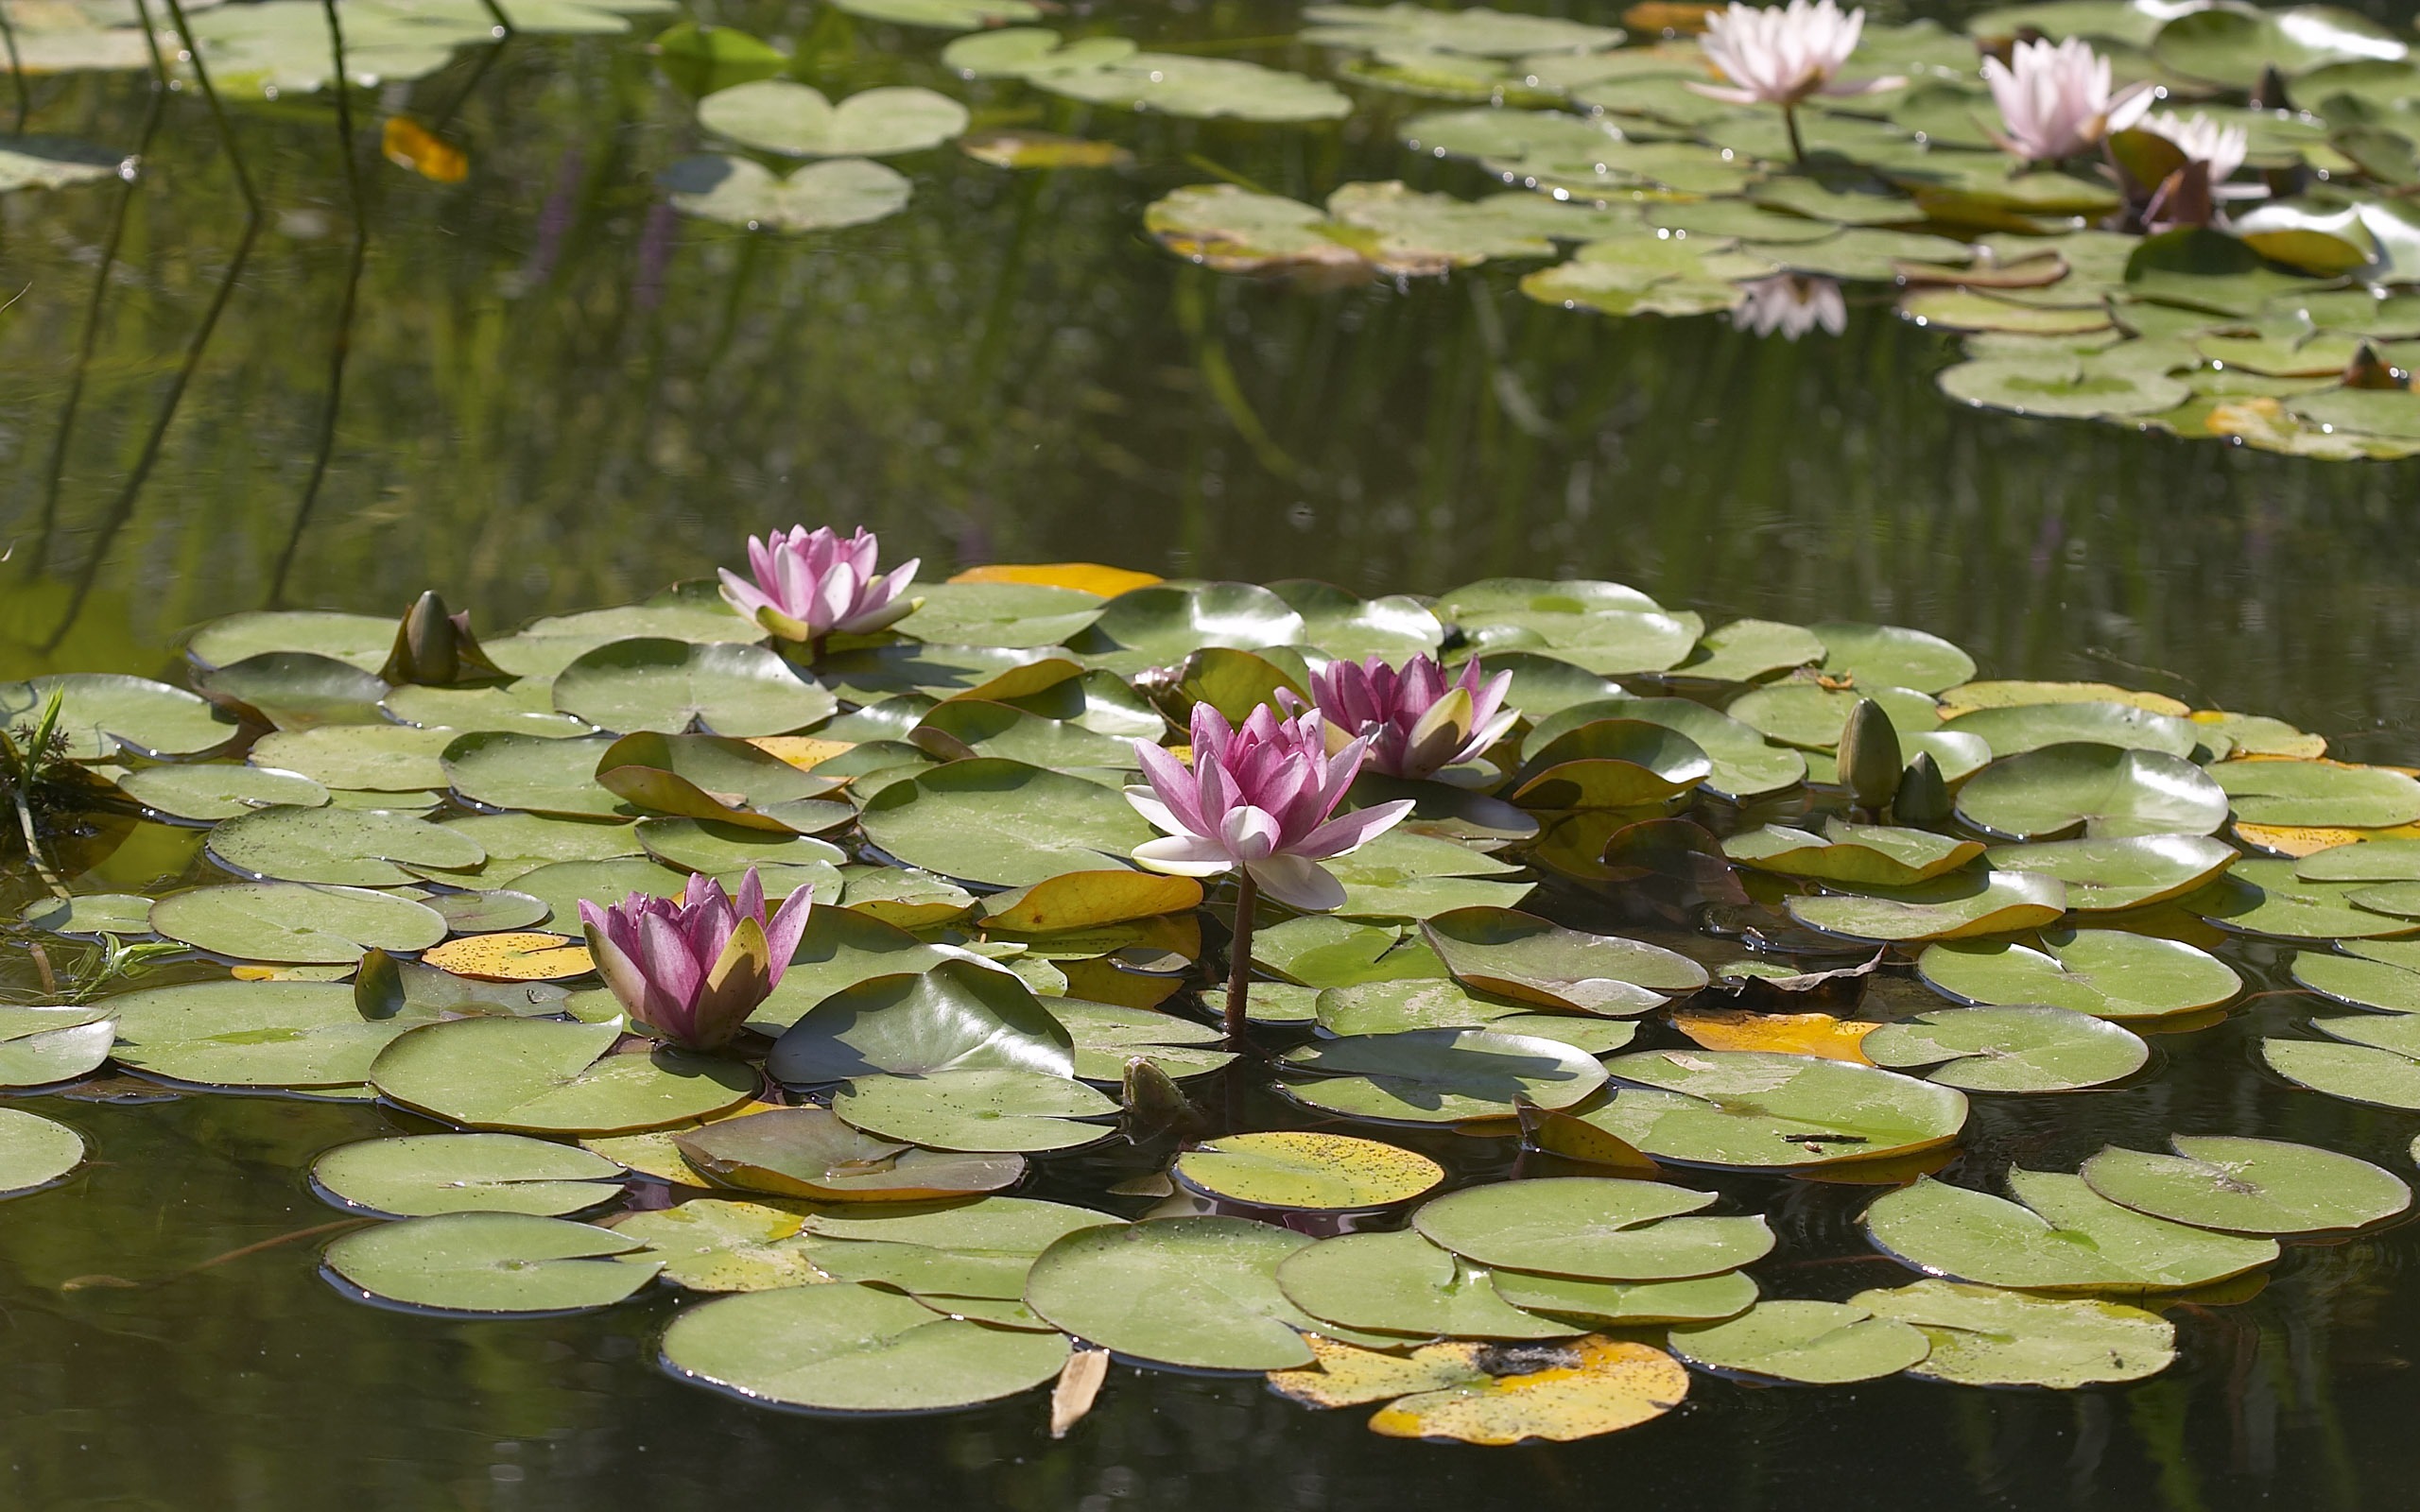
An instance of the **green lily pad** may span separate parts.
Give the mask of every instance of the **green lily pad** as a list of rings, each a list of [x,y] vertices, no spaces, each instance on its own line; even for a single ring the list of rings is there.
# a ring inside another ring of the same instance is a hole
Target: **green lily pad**
[[[366,1077],[385,1097],[462,1127],[571,1135],[615,1134],[668,1126],[736,1107],[757,1090],[754,1072],[738,1061],[666,1049],[611,1054],[622,1029],[615,1023],[585,1024],[527,1018],[471,1018],[421,1026],[380,1052]]]
[[[1704,987],[1709,979],[1703,967],[1674,952],[1640,941],[1570,930],[1526,913],[1501,908],[1466,908],[1441,914],[1421,922],[1421,933],[1457,980],[1473,988],[1553,1009],[1627,1015],[1661,1006],[1667,995],[1685,995]]]
[[[1606,1069],[1621,1085],[1609,1104],[1580,1116],[1658,1160],[1754,1170],[1785,1170],[1915,1153],[1954,1140],[1967,1117],[1967,1098],[1954,1089],[1884,1071],[1833,1060],[1773,1053],[1670,1050],[1616,1057]]]
[[[896,25],[963,32],[1033,19],[1043,12],[1028,0],[848,0],[835,8],[866,19]]]
[[[581,922],[578,905],[583,900],[610,906],[637,892],[671,899],[684,894],[688,876],[643,857],[622,857],[610,860],[550,863],[514,877],[512,889],[538,900],[546,909],[546,919],[562,932],[577,933]]]
[[[1515,1098],[1525,1098],[1542,1108],[1564,1108],[1584,1098],[1604,1083],[1604,1068],[1588,1053],[1553,1040],[1468,1029],[1435,1029],[1321,1041],[1286,1052],[1279,1064],[1290,1075],[1282,1090],[1296,1102],[1348,1117],[1416,1123],[1449,1123],[1512,1116]]]
[[[675,1143],[687,1163],[723,1185],[782,1196],[849,1202],[919,1202],[996,1191],[1015,1183],[1027,1171],[1022,1157],[936,1152],[872,1138],[842,1124],[827,1108],[801,1107],[721,1120],[675,1137]]]
[[[375,723],[384,719],[380,705],[389,687],[379,676],[335,659],[305,652],[283,651],[259,654],[221,667],[198,671],[194,679],[199,690],[222,704],[242,705],[283,730],[300,730],[320,725]]]
[[[2068,1390],[2095,1383],[2134,1381],[2161,1371],[2175,1359],[2174,1328],[2154,1314],[2122,1304],[2093,1299],[2043,1297],[1994,1288],[1929,1279],[1895,1289],[1864,1291],[1851,1297],[1848,1304],[1913,1325],[1926,1334],[1932,1348],[1925,1360],[1910,1368],[1916,1376],[1971,1385],[2031,1385]]]
[[[728,737],[642,732],[625,736],[605,748],[596,758],[596,782],[634,805],[671,816],[704,819],[778,832],[805,833],[832,828],[854,817],[848,803],[831,796],[836,780],[802,770],[757,745]]]
[[[963,696],[939,705],[909,732],[909,742],[945,761],[992,756],[1043,767],[1125,773],[1137,767],[1132,743],[1003,704]]]
[[[1791,897],[1785,905],[1790,918],[1808,928],[1859,941],[1901,943],[1954,939],[2037,928],[2055,922],[2066,912],[2066,885],[2054,877],[2017,872],[1946,875],[1907,887],[1873,890],[1862,894],[1832,894]]]
[[[867,805],[861,819],[868,840],[903,863],[960,881],[1014,886],[1033,885],[1063,873],[1122,863],[1131,850],[1157,834],[1114,789],[1058,772],[1004,760],[987,758],[955,762],[886,788]]]
[[[2024,841],[2062,839],[2079,834],[2094,838],[2167,834],[2210,834],[2226,821],[2228,800],[2225,792],[2203,769],[2177,756],[2097,744],[2060,744],[1996,760],[1965,782],[1956,797],[1957,815],[1963,822],[1995,838]]]
[[[147,767],[118,778],[118,787],[146,810],[172,820],[199,823],[229,819],[274,805],[314,809],[329,802],[329,790],[315,780],[296,773],[221,762]]]
[[[820,1285],[832,1280],[814,1264],[814,1259],[827,1245],[804,1229],[804,1204],[696,1198],[664,1209],[627,1213],[614,1220],[613,1231],[645,1246],[647,1258],[661,1264],[664,1279],[686,1290],[716,1293],[756,1292]]]
[[[959,135],[967,127],[967,110],[953,99],[921,88],[884,87],[862,91],[834,105],[821,92],[789,79],[767,77],[714,92],[699,103],[698,119],[707,129],[752,147],[791,157],[880,157],[931,148]]]
[[[1876,686],[1860,691],[1829,688],[1813,681],[1788,680],[1750,690],[1727,706],[1729,716],[1781,743],[1812,750],[1829,750],[1837,746],[1848,715],[1861,697],[1870,697],[1881,705],[1904,743],[1911,736],[1936,731],[1941,724],[1936,703],[1930,696],[1909,689]]]
[[[1676,1281],[1617,1282],[1496,1269],[1491,1270],[1490,1280],[1501,1297],[1522,1310],[1594,1324],[1620,1327],[1711,1321],[1735,1316],[1757,1302],[1756,1283],[1740,1270]]]
[[[1140,1056],[1172,1077],[1183,1078],[1214,1072],[1236,1059],[1234,1053],[1215,1048],[1223,1038],[1218,1029],[1167,1012],[1054,996],[1043,1005],[1067,1029],[1074,1041],[1074,1074],[1083,1080],[1106,1083],[1120,1082],[1128,1060]]]
[[[1670,1347],[1685,1359],[1707,1368],[1808,1384],[1843,1384],[1895,1374],[1918,1364],[1931,1351],[1930,1340],[1910,1323],[1876,1315],[1869,1308],[1835,1302],[1778,1299],[1759,1302],[1737,1318],[1708,1326],[1678,1328],[1669,1336]]]
[[[149,914],[155,901],[146,896],[124,894],[84,894],[66,899],[44,898],[27,905],[22,917],[26,925],[55,934],[77,936],[97,936],[102,935],[139,936],[150,934]]]
[[[1115,1113],[1116,1105],[1090,1087],[1070,1078],[1016,1069],[983,1068],[939,1071],[917,1076],[876,1074],[846,1083],[833,1097],[832,1109],[854,1126],[893,1140],[939,1149],[984,1153],[1035,1152],[1073,1148],[1097,1142],[1110,1132],[1104,1125],[1076,1121]]]
[[[776,1037],[824,999],[863,983],[902,973],[925,971],[952,957],[898,926],[849,908],[818,905],[812,908],[798,947],[779,984],[748,1022],[751,1027]]]
[[[283,650],[307,651],[342,661],[372,673],[386,662],[397,630],[392,618],[327,611],[243,611],[213,620],[196,631],[187,647],[195,662],[206,666],[226,665],[255,655]]]
[[[331,1149],[312,1163],[312,1178],[320,1190],[349,1207],[389,1216],[416,1217],[448,1212],[498,1211],[558,1217],[602,1204],[620,1194],[625,1172],[617,1162],[578,1147],[509,1133],[421,1135],[363,1141]]]
[[[2388,828],[2420,819],[2420,781],[2388,768],[2353,766],[2318,761],[2255,760],[2219,763],[2208,772],[2230,799],[2238,820],[2247,823],[2358,828]]]
[[[1983,852],[1982,844],[1911,829],[1851,823],[1835,818],[1823,835],[1782,826],[1770,826],[1725,839],[1722,852],[1731,860],[1752,868],[1855,886],[1908,886],[1954,871]]]
[[[1643,1281],[1709,1276],[1736,1269],[1769,1253],[1774,1239],[1762,1217],[1691,1217],[1715,1200],[1713,1194],[1652,1183],[1595,1177],[1550,1177],[1475,1187],[1428,1202],[1414,1214],[1414,1226],[1426,1239],[1483,1265],[1605,1280]]]
[[[1392,1034],[1413,1030],[1484,1028],[1498,1033],[1551,1039],[1600,1056],[1627,1044],[1635,1037],[1637,1025],[1633,1022],[1564,1012],[1539,1012],[1520,1002],[1476,995],[1451,980],[1407,979],[1326,989],[1321,993],[1316,1009],[1319,1025],[1330,1034],[1344,1037]]]
[[[1141,52],[1091,67],[1046,71],[1030,77],[1033,83],[1046,91],[1093,104],[1188,118],[1227,118],[1261,122],[1295,122],[1338,119],[1351,112],[1350,98],[1325,82],[1236,60],[1173,54]]]
[[[195,694],[144,678],[104,674],[76,674],[0,684],[0,729],[34,725],[55,688],[63,695],[57,730],[65,759],[80,762],[115,761],[125,754],[158,757],[191,757],[224,747],[238,731],[233,719]]]
[[[1312,1240],[1272,1226],[1229,1217],[1180,1217],[1120,1227],[1085,1228],[1057,1241],[1034,1262],[1025,1299],[1043,1317],[1090,1343],[1135,1359],[1195,1369],[1271,1370],[1310,1366],[1315,1356],[1297,1332],[1321,1326],[1289,1301],[1276,1280],[1279,1266]]]
[[[2393,963],[2317,952],[2296,952],[2290,964],[2291,977],[2300,986],[2349,1005],[2399,1014],[2420,1014],[2420,972]]]
[[[1318,1132],[1281,1131],[1232,1134],[1202,1142],[1178,1159],[1171,1175],[1186,1187],[1210,1196],[1259,1207],[1300,1211],[1346,1211],[1384,1207],[1420,1195],[1445,1179],[1443,1167],[1414,1152],[1378,1142]]]
[[[1918,959],[1919,973],[1931,988],[1959,1002],[1992,1005],[2042,1005],[2122,1022],[2196,1013],[2229,1003],[2241,989],[2241,980],[2229,965],[2186,942],[2110,930],[2060,930],[2044,933],[2039,949],[2006,941],[1954,942],[1928,947]]]
[[[2331,64],[2371,60],[2398,61],[2408,54],[2407,44],[2383,26],[2355,13],[2329,7],[2306,6],[2274,11],[2219,7],[2174,17],[2152,39],[2152,55],[2163,66],[2192,78],[2241,88],[2256,84],[2265,69],[2273,66],[2290,77]]]
[[[1098,616],[1105,600],[1094,593],[1043,584],[1005,582],[968,582],[918,585],[919,608],[892,627],[900,634],[941,644],[1024,648],[1054,646],[1089,627]]]
[[[1927,1178],[1876,1200],[1862,1221],[1876,1246],[1922,1271],[1954,1280],[2035,1291],[2146,1292],[2184,1290],[2214,1283],[2274,1262],[2280,1253],[2273,1240],[2237,1238],[2136,1212],[2097,1194],[2081,1177],[2012,1169],[2007,1177],[2015,1202]]]
[[[2268,1039],[2261,1042],[2261,1057],[2276,1073],[2298,1085],[2343,1100],[2378,1107],[2420,1110],[2420,1043],[2414,1043],[2405,1015],[2382,1021],[2359,1018],[2316,1021],[2314,1026],[2343,1040],[2391,1040],[2388,1044]]]
[[[609,1229],[552,1217],[508,1211],[458,1211],[378,1225],[343,1235],[324,1252],[328,1268],[365,1295],[402,1304],[451,1313],[497,1314],[559,1314],[606,1307],[625,1299],[653,1280],[656,1264],[629,1257],[642,1246]]]
[[[390,690],[384,698],[385,713],[405,724],[428,728],[444,727],[462,731],[502,731],[559,739],[575,738],[594,733],[589,722],[554,710],[551,677],[524,677],[510,686],[450,687],[411,684]]]
[[[783,178],[750,159],[721,154],[701,154],[680,159],[658,177],[672,204],[683,213],[745,228],[799,232],[852,227],[884,219],[905,208],[912,193],[911,181],[891,168],[863,158],[842,157],[810,163]]]
[[[2412,919],[2380,914],[2360,906],[2355,896],[2364,890],[2361,885],[2311,882],[2296,877],[2293,861],[2256,857],[2239,861],[2216,883],[2179,901],[2181,906],[2223,929],[2296,939],[2355,939],[2406,934],[2417,927]]]
[[[616,743],[605,736],[565,739],[499,731],[475,731],[453,738],[441,747],[441,768],[436,785],[448,786],[466,803],[495,810],[525,810],[542,816],[597,818],[624,818],[631,811],[618,797],[596,781],[598,761]]]
[[[2118,1081],[2140,1070],[2149,1058],[2149,1047],[2134,1033],[2102,1018],[2043,1005],[1940,1009],[1877,1027],[1859,1040],[1859,1050],[1877,1066],[1905,1070],[1931,1067],[1925,1078],[1973,1092],[2027,1093],[2073,1091]]]
[[[1985,858],[1994,870],[2029,872],[2055,877],[2066,885],[2070,912],[2109,912],[2147,906],[2179,898],[2211,882],[2237,861],[2239,852],[2222,841],[2204,835],[2146,835],[2094,838],[1992,848]]]
[[[1950,716],[1944,728],[1983,737],[1996,757],[2011,756],[2054,745],[2083,744],[2157,751],[2179,758],[2189,756],[2200,742],[2200,730],[2187,721],[2132,706],[2113,703],[2066,702],[1969,710]]]
[[[98,1069],[111,1057],[117,1025],[100,1008],[29,1006],[0,1010],[0,1088],[43,1087],[78,1078]]]
[[[1375,981],[1444,978],[1448,974],[1443,961],[1422,936],[1401,925],[1358,922],[1328,916],[1309,915],[1255,930],[1252,943],[1253,966],[1274,972],[1304,988],[1321,989]]]
[[[710,820],[683,817],[656,817],[642,820],[634,827],[633,835],[648,855],[668,866],[711,875],[745,870],[750,865],[765,868],[842,863],[847,853],[830,842],[807,836]]]
[[[440,757],[458,737],[458,731],[387,724],[325,726],[295,731],[279,731],[264,737],[253,746],[248,761],[253,765],[303,775],[329,789],[401,793],[445,787],[447,779]]]
[[[407,885],[430,869],[451,872],[474,871],[486,862],[486,853],[472,837],[411,816],[372,810],[275,806],[232,817],[214,829],[208,844],[213,858],[239,875],[268,880],[369,887]]]
[[[823,720],[838,711],[832,693],[803,678],[776,654],[761,646],[730,643],[701,644],[671,639],[634,639],[610,643],[579,656],[554,679],[555,707],[611,731],[679,734],[694,730],[737,738],[786,733]]]
[[[967,1319],[942,1316],[906,1297],[858,1282],[793,1287],[721,1297],[683,1313],[665,1332],[664,1360],[675,1373],[753,1400],[835,1412],[930,1412],[1009,1397],[1048,1382],[1064,1367],[1070,1345],[1061,1332],[1002,1328]]]
[[[2391,1173],[2347,1155],[2295,1143],[2249,1137],[2177,1135],[2169,1141],[2176,1154],[2165,1155],[2108,1147],[2084,1163],[2081,1175],[2100,1196],[2153,1217],[2220,1231],[2261,1235],[2307,1234],[2360,1228],[2400,1213],[2410,1205],[2410,1191]]]
[[[1250,650],[1297,644],[1305,631],[1303,617],[1274,592],[1257,585],[1233,582],[1163,583],[1133,589],[1108,601],[1091,628],[1069,643],[1073,648],[1119,672],[1132,672],[1148,665],[1174,663],[1194,650],[1214,645]]]
[[[349,985],[276,982],[204,982],[142,989],[111,999],[119,1040],[112,1053],[122,1064],[158,1075],[203,1085],[305,1089],[352,1087],[366,1080],[371,1064],[389,1043],[429,1016],[419,1012],[384,1020],[365,1018]]]
[[[1685,698],[1618,698],[1586,700],[1543,715],[1528,739],[1540,751],[1564,735],[1597,720],[1644,721],[1675,730],[1701,750],[1712,768],[1702,783],[1706,790],[1737,800],[1787,790],[1806,780],[1806,762],[1800,752],[1770,745],[1757,730],[1708,707]],[[1696,675],[1692,667],[1685,666],[1673,675]]]
[[[1568,1337],[1585,1332],[1582,1327],[1528,1314],[1505,1301],[1490,1282],[1489,1272],[1411,1232],[1349,1234],[1328,1239],[1294,1252],[1277,1268],[1276,1279],[1287,1298],[1312,1316],[1349,1328],[1416,1337],[1536,1339]]]
[[[2348,895],[2348,900],[2360,908],[2407,919],[2420,919],[2420,882],[2396,882],[2361,885]]]
[[[357,960],[367,948],[409,954],[438,944],[447,934],[443,919],[428,907],[406,899],[363,889],[282,882],[193,888],[163,897],[152,908],[151,924],[157,933],[205,951],[240,959],[300,963],[345,963]]]
[[[18,1108],[0,1107],[0,1196],[15,1195],[43,1188],[62,1178],[81,1164],[87,1152],[84,1138],[70,1126]]]
[[[766,1064],[769,1074],[785,1082],[812,1086],[886,1073],[912,1076],[957,1070],[1011,1069],[1059,1076],[1073,1075],[1073,1039],[1022,981],[1008,971],[976,960],[947,960],[919,974],[883,976],[847,988],[825,998],[782,1034]]]

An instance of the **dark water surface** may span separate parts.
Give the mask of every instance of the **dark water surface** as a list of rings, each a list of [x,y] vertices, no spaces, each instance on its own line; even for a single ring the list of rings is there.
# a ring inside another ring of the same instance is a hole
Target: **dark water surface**
[[[129,486],[191,335],[240,241],[241,210],[199,100],[171,100],[99,304],[78,424],[49,477],[115,187],[1,198],[0,389],[0,677],[55,669],[165,672],[192,623],[269,602],[387,612],[431,586],[487,626],[633,597],[735,558],[743,533],[794,521],[870,524],[935,576],[977,560],[1080,558],[1203,577],[1324,576],[1360,591],[1433,590],[1492,573],[1613,576],[1711,615],[1891,620],[1953,637],[1996,676],[2096,677],[2298,722],[2359,758],[2415,762],[2418,465],[2329,465],[1953,408],[1930,385],[1949,340],[1863,308],[1841,339],[1759,341],[1713,319],[1617,323],[1530,303],[1498,269],[1410,287],[1303,294],[1186,268],[1141,237],[1142,205],[1223,171],[1309,200],[1354,178],[1477,191],[1478,175],[1394,147],[1393,125],[1422,103],[1374,94],[1342,125],[1254,128],[1115,118],[939,69],[942,38],[765,3],[715,8],[714,19],[798,42],[810,83],[926,83],[970,99],[978,120],[1116,136],[1139,154],[1132,171],[1014,176],[942,149],[905,160],[916,202],[878,226],[781,241],[672,218],[649,176],[696,144],[693,114],[631,40],[512,43],[472,85],[472,60],[362,105],[458,114],[472,176],[438,186],[365,156],[369,248],[324,486],[305,519],[353,224],[325,100],[246,107],[237,121],[268,217],[147,478]],[[1116,1369],[1092,1419],[1053,1445],[1035,1399],[929,1420],[844,1422],[764,1412],[669,1380],[652,1366],[662,1300],[573,1320],[464,1323],[348,1303],[316,1275],[316,1235],[186,1269],[331,1220],[302,1174],[318,1150],[390,1127],[376,1110],[223,1095],[115,1107],[47,1096],[24,1105],[84,1129],[97,1160],[67,1186],[0,1207],[0,1502],[27,1508],[820,1508],[1811,1507],[2379,1507],[2408,1504],[2420,1473],[2420,1226],[2290,1252],[2248,1305],[2178,1312],[2180,1364],[2133,1388],[1991,1393],[1900,1381],[1825,1390],[1753,1389],[1697,1375],[1687,1407],[1645,1428],[1577,1446],[1486,1451],[1391,1441],[1241,1382]],[[2172,1130],[2267,1133],[2359,1154],[2409,1177],[2419,1120],[2291,1091],[2255,1068],[2252,1046],[2309,1006],[2279,993],[2211,1030],[2155,1040],[2163,1074],[2113,1092],[1977,1101],[1964,1169],[2067,1168],[2107,1142],[2156,1148]],[[1759,1272],[1770,1293],[1839,1297],[1906,1275],[1857,1253],[1865,1189],[1771,1179],[1715,1183],[1784,1236]],[[36,129],[130,147],[147,102],[139,78],[46,82]],[[1294,8],[1216,4],[1089,9],[1152,42],[1282,38]],[[1277,42],[1237,55],[1322,72],[1318,54]],[[6,948],[0,972],[30,990],[24,953]]]

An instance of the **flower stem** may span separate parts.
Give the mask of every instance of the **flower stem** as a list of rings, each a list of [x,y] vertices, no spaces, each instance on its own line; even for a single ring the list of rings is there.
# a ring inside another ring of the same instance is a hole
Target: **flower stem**
[[[1787,131],[1794,159],[1802,167],[1806,162],[1806,154],[1800,134],[1794,106],[1786,105],[1782,107]]]
[[[816,635],[809,638],[808,645],[809,662],[811,666],[820,666],[824,658],[827,635]]]
[[[1224,1016],[1225,1036],[1232,1048],[1242,1049],[1246,1040],[1248,993],[1251,970],[1251,949],[1257,887],[1248,869],[1239,868],[1235,923],[1230,943],[1230,972]]]

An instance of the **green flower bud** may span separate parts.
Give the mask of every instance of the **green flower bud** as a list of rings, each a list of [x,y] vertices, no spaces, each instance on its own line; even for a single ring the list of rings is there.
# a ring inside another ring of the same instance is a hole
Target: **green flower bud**
[[[1838,747],[1839,777],[1859,807],[1878,810],[1890,802],[1899,784],[1903,764],[1897,733],[1880,704],[1869,698],[1861,698],[1848,715]]]
[[[1945,778],[1930,753],[1920,751],[1905,769],[1892,803],[1893,818],[1898,824],[1921,828],[1934,828],[1945,824],[1951,816],[1952,803]]]

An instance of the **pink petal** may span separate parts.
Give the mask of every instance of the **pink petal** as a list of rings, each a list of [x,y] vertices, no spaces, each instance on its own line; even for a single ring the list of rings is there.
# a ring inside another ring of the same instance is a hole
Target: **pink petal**
[[[1289,854],[1271,857],[1251,863],[1247,869],[1260,889],[1284,905],[1305,913],[1325,912],[1341,906],[1346,901],[1345,889],[1337,879],[1307,859]]]
[[[1211,876],[1233,868],[1237,863],[1218,843],[1197,836],[1163,836],[1137,847],[1130,853],[1138,866],[1154,872],[1185,876]]]
[[[633,1010],[632,1017],[677,1039],[685,1039],[693,1028],[693,1010],[707,968],[691,954],[689,945],[670,920],[659,915],[649,915],[642,921],[639,963],[646,984],[642,1008]]]
[[[1201,834],[1210,832],[1201,811],[1198,780],[1167,749],[1150,740],[1136,740],[1134,746],[1138,763],[1155,795],[1183,828]]]
[[[808,922],[814,896],[813,887],[801,887],[783,902],[767,924],[766,933],[769,953],[769,985],[777,986],[786,969],[795,956]]]
[[[1398,824],[1415,807],[1411,799],[1397,799],[1341,814],[1330,819],[1290,849],[1288,853],[1313,860],[1325,860],[1349,852]]]
[[[1255,807],[1244,806],[1232,811],[1223,820],[1217,839],[1228,854],[1247,862],[1267,857],[1274,852],[1282,834],[1280,825],[1274,816]]]

